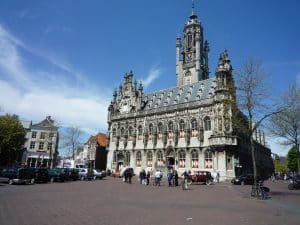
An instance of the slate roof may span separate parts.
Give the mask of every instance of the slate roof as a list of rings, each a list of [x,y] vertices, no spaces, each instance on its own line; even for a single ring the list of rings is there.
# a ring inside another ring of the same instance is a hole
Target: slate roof
[[[216,79],[206,79],[193,84],[161,90],[153,93],[144,94],[143,98],[144,106],[144,110],[148,110],[158,108],[171,106],[176,105],[183,103],[187,103],[196,101],[200,101],[206,99],[211,98],[215,95]]]

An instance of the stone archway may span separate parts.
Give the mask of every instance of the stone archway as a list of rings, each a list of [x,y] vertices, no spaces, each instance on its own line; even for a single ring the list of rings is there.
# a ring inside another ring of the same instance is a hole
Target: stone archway
[[[166,153],[166,163],[167,167],[174,167],[175,165],[175,152],[174,148],[170,147],[168,147]]]

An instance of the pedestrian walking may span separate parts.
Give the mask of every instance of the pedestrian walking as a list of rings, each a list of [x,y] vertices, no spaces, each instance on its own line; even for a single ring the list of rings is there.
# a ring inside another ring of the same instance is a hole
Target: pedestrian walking
[[[217,170],[216,177],[216,182],[219,183],[220,177],[220,172],[221,171]]]
[[[176,170],[174,172],[174,185],[177,186],[178,186],[178,174]]]
[[[146,177],[146,185],[149,185],[150,179],[150,171],[148,171]]]

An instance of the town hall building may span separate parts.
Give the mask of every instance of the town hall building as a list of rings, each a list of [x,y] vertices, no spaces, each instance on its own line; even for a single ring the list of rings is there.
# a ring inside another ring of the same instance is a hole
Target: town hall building
[[[161,170],[165,172],[170,166],[180,173],[186,170],[191,172],[203,170],[213,172],[219,171],[222,179],[230,179],[238,174],[252,171],[251,153],[248,141],[235,130],[233,124],[234,111],[238,110],[235,103],[236,93],[232,72],[232,65],[226,50],[220,54],[219,61],[215,73],[215,78],[209,78],[209,64],[208,60],[209,46],[208,41],[204,39],[204,30],[193,8],[192,13],[183,29],[183,38],[177,37],[176,42],[176,76],[177,86],[151,93],[144,93],[142,83],[138,83],[134,78],[133,72],[125,73],[124,82],[114,94],[108,109],[108,149],[107,168],[114,171],[126,166],[133,167],[136,174],[143,169],[150,171]],[[271,171],[271,150],[265,146],[265,139],[260,136],[256,144],[257,150],[258,168]]]

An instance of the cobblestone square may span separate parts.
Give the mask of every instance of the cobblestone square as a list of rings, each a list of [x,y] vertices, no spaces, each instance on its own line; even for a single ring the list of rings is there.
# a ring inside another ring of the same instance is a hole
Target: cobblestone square
[[[300,224],[300,192],[287,190],[287,184],[281,183],[267,183],[271,190],[271,199],[264,201],[249,199],[250,186],[234,186],[229,183],[221,183],[213,185],[190,185],[190,190],[184,191],[179,187],[168,187],[165,182],[161,187],[141,185],[135,178],[132,184],[123,183],[122,179],[109,177],[103,180],[91,181],[82,181],[63,183],[55,183],[28,185],[0,185],[0,225],[7,225],[91,225],[95,224],[108,225],[153,225],[157,224],[168,225],[198,224],[223,225],[261,224],[284,225]]]

